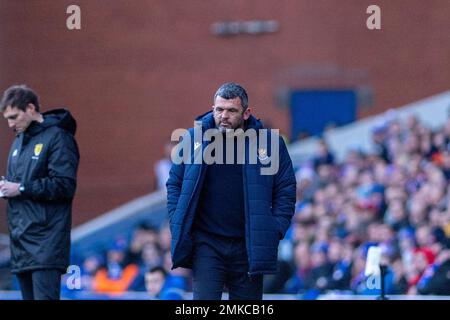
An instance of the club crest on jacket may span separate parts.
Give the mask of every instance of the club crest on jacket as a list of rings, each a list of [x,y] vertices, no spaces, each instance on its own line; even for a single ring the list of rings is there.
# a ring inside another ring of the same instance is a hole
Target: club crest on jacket
[[[43,145],[41,142],[40,144],[36,144],[34,150],[34,154],[35,156],[39,156],[40,152],[41,153],[43,146]]]
[[[267,152],[268,151],[264,148],[259,148],[258,151],[258,156],[259,160],[263,161],[267,159],[268,159]]]

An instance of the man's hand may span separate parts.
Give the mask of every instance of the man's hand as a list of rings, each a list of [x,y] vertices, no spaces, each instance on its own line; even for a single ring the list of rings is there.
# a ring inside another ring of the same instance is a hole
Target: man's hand
[[[3,197],[11,198],[20,195],[20,193],[19,189],[20,185],[19,183],[15,183],[3,180],[4,181],[0,181],[0,193],[3,194]]]

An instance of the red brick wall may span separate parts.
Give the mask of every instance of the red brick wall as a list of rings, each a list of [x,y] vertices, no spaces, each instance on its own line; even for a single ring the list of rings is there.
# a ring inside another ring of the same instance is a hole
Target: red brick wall
[[[343,68],[364,70],[365,80],[372,87],[375,95],[374,106],[359,111],[360,118],[449,89],[450,77],[450,41],[448,35],[448,18],[450,14],[450,2],[446,0],[373,1],[359,0],[257,0],[121,1],[79,0],[71,1],[35,0],[0,1],[0,91],[15,83],[26,83],[38,91],[44,109],[67,105],[78,120],[79,130],[77,135],[82,156],[79,174],[79,186],[74,208],[74,223],[79,224],[126,201],[151,191],[154,185],[153,163],[163,155],[163,146],[174,128],[192,126],[194,117],[210,108],[212,94],[221,83],[232,80],[243,84],[248,90],[254,113],[261,118],[269,118],[273,125],[289,134],[289,114],[275,105],[274,93],[288,70],[297,67],[313,65],[335,65]],[[210,25],[219,20],[277,20],[280,28],[277,33],[253,36],[249,35],[221,38],[210,34]],[[382,30],[370,31],[366,28],[366,7],[374,3],[381,7]],[[80,4],[82,29],[78,31],[66,30],[66,7],[71,4]],[[6,156],[12,137],[3,121],[0,125],[0,168],[3,173]],[[5,218],[0,218],[0,231],[5,230]],[[345,82],[338,79],[329,85],[339,85]],[[296,86],[305,83],[296,79]]]

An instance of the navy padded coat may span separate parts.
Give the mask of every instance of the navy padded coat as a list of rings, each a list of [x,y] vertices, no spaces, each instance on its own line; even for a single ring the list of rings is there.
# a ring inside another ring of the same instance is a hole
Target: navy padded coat
[[[279,241],[283,238],[290,224],[294,211],[296,196],[296,182],[291,160],[284,142],[280,136],[270,133],[267,145],[267,155],[271,156],[270,139],[279,139],[279,169],[275,175],[261,175],[260,168],[271,164],[263,163],[258,159],[256,164],[250,164],[248,152],[253,148],[246,147],[246,160],[243,166],[244,201],[246,224],[245,228],[247,253],[249,266],[248,274],[268,274],[276,272]],[[208,145],[208,141],[195,142],[193,127],[188,134],[193,138],[187,140],[191,148],[190,164],[184,163],[172,165],[167,183],[167,205],[172,237],[171,249],[173,268],[181,267],[192,268],[191,260],[193,250],[192,227],[201,190],[206,166],[204,162],[197,164],[192,160]],[[215,127],[213,115],[211,111],[195,119],[201,121],[202,131]],[[251,115],[246,122],[246,129],[252,128],[256,130],[263,129],[262,123]],[[202,148],[198,148],[201,142]]]

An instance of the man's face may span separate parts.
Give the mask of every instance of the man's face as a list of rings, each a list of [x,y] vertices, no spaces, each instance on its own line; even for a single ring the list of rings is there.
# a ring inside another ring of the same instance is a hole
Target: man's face
[[[155,296],[159,294],[164,284],[165,278],[164,280],[164,275],[160,272],[150,272],[145,274],[145,285],[148,293]]]
[[[235,130],[239,128],[243,128],[244,121],[248,119],[250,115],[250,108],[246,108],[245,112],[241,104],[241,100],[239,97],[232,99],[227,100],[217,95],[214,106],[212,106],[214,118],[216,126],[221,132],[225,132],[231,129]]]
[[[8,126],[13,129],[16,134],[17,135],[25,131],[33,120],[33,108],[29,106],[27,107],[25,112],[18,108],[14,107],[8,106],[3,113],[4,118],[8,121]]]

